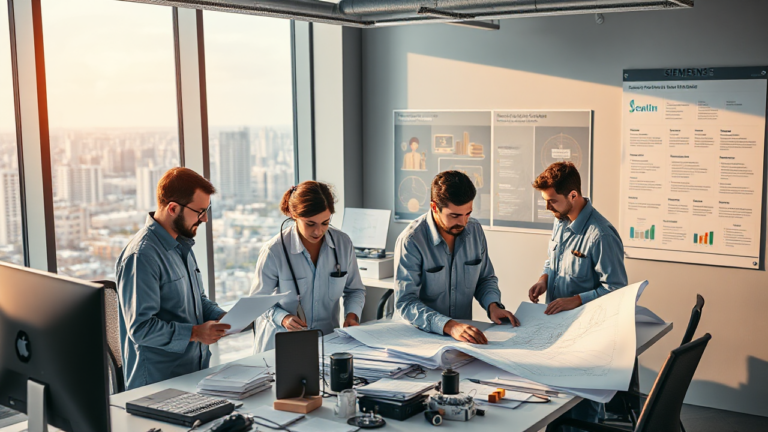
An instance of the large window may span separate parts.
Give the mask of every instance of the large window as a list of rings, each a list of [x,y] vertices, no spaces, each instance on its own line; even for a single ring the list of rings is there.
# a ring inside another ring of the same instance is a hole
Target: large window
[[[212,180],[219,190],[214,202],[213,233],[216,301],[223,304],[234,302],[249,292],[259,252],[263,244],[278,233],[283,216],[279,213],[279,202],[284,192],[294,183],[292,73],[291,66],[290,21],[286,20],[205,11],[204,16],[204,31]],[[243,336],[223,339],[219,344],[223,361],[240,353],[251,352],[251,338]]]
[[[179,165],[179,155],[172,14],[171,8],[116,1],[92,0],[42,0],[54,197],[54,210],[58,272],[85,279],[114,279],[115,260],[130,238],[144,223],[148,212],[155,208],[155,188],[160,175],[169,168]]]
[[[0,9],[0,261],[10,262],[23,265],[22,230],[19,173],[15,124],[13,84],[10,47],[10,37],[7,5],[3,5]]]

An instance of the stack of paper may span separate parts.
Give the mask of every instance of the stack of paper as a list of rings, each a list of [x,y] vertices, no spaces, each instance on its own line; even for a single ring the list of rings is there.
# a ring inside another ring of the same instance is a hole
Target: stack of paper
[[[240,365],[241,364],[229,364],[218,371],[208,376],[199,382],[197,387],[199,393],[231,399],[241,400],[260,392],[271,388],[273,380],[271,375],[268,369],[264,367]]]
[[[422,370],[418,365],[385,361],[375,361],[353,358],[353,364],[354,376],[363,378],[369,382],[374,382],[384,378],[390,378],[394,379],[415,374]],[[326,378],[329,378],[330,372],[330,358],[326,355],[325,362],[325,372]]]
[[[399,400],[408,400],[425,393],[435,388],[437,383],[433,382],[405,380],[381,379],[375,383],[362,387],[356,389],[358,394],[372,397]]]
[[[434,358],[426,358],[422,356],[413,355],[392,350],[388,350],[369,347],[357,340],[348,336],[337,329],[337,333],[325,341],[325,350],[326,354],[344,352],[352,354],[355,376],[361,376],[371,381],[377,380],[381,378],[397,378],[402,376],[409,375],[420,367],[428,369],[445,368],[458,368],[474,360],[471,356],[456,350],[446,350],[441,356]],[[326,374],[328,374],[329,361],[326,357]]]

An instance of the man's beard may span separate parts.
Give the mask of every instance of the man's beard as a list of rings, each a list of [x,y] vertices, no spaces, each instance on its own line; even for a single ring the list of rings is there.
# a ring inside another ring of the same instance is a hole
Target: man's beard
[[[551,210],[553,214],[557,219],[562,220],[567,220],[570,212],[573,208],[573,204],[567,203],[569,205],[567,209],[566,208],[563,212],[559,212],[555,210]]]
[[[459,236],[463,231],[465,227],[466,226],[460,225],[454,225],[449,228],[445,226],[440,218],[436,218],[437,220],[438,225],[446,232],[450,235],[454,236],[455,237]]]
[[[173,219],[173,226],[175,230],[178,234],[182,236],[190,239],[195,237],[196,233],[193,229],[201,224],[199,220],[190,227],[186,227],[184,224],[183,214],[180,213],[178,216]]]

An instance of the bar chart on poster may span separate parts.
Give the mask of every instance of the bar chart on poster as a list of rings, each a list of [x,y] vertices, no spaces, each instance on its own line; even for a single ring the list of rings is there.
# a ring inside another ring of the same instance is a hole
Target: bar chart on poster
[[[539,193],[530,186],[534,178],[553,162],[570,161],[576,165],[582,175],[582,191],[587,197],[591,188],[591,176],[592,112],[588,110],[569,111],[551,110],[423,111],[403,110],[394,112],[395,202],[395,221],[410,221],[425,213],[429,207],[431,182],[437,173],[447,170],[463,171],[471,179],[477,191],[473,206],[473,215],[480,223],[494,230],[552,230],[553,217]]]
[[[745,67],[741,68],[700,68],[624,70],[621,181],[621,204],[620,229],[627,256],[633,258],[760,269],[762,236],[764,161],[765,156],[767,67]]]

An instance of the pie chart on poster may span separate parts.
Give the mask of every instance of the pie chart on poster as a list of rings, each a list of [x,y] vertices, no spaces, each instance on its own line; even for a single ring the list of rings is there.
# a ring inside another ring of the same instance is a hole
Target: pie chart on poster
[[[542,169],[545,169],[553,163],[563,161],[569,161],[573,163],[577,169],[581,169],[582,159],[582,152],[581,147],[577,141],[572,137],[566,134],[560,133],[548,139],[542,147],[541,161]]]
[[[426,204],[428,195],[428,189],[423,180],[418,177],[410,176],[402,180],[398,188],[398,198],[402,205],[406,207],[408,211],[413,213],[417,212]]]

